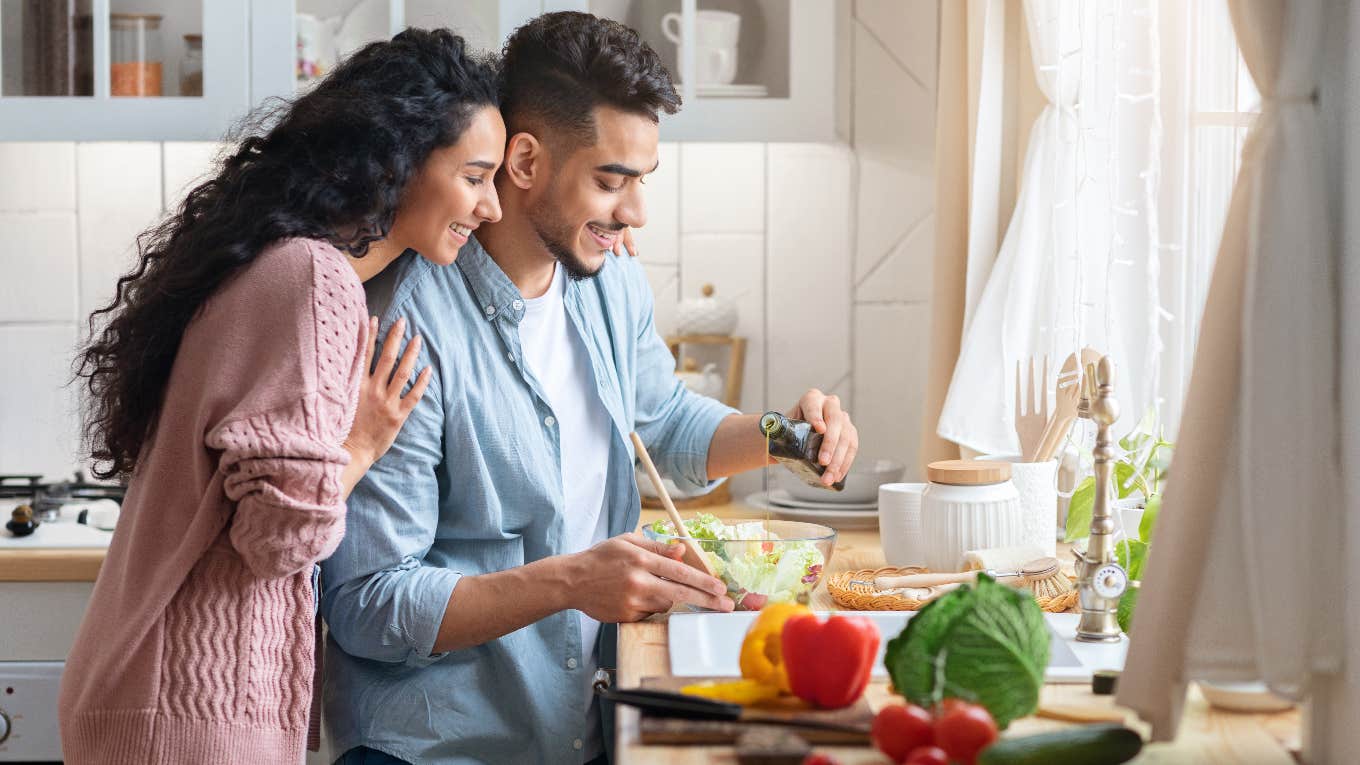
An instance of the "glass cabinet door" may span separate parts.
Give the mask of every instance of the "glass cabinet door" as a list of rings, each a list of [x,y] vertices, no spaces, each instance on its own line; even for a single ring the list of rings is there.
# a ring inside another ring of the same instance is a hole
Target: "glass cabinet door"
[[[589,0],[590,12],[631,26],[656,51],[683,89],[687,100],[717,98],[787,98],[789,94],[790,0],[700,0],[688,3],[677,0]]]
[[[843,139],[842,89],[847,71],[843,59],[848,47],[848,14],[845,3],[827,0],[586,0],[582,8],[600,16],[614,19],[634,29],[657,52],[678,83],[684,106],[680,113],[662,121],[662,137],[668,140],[770,141]]]
[[[90,0],[77,0],[73,2],[56,2],[52,0],[0,0],[0,96],[76,97],[94,95],[92,13]]]
[[[250,0],[0,0],[0,140],[211,140],[220,138],[247,114],[250,104],[248,14]]]

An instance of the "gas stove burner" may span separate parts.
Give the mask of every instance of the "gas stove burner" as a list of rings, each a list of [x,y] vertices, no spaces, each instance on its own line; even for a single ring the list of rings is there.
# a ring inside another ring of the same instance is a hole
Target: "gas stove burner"
[[[0,498],[16,497],[33,498],[42,486],[41,481],[42,475],[0,475]]]
[[[127,490],[123,485],[94,483],[87,481],[81,471],[75,471],[72,480],[43,484],[41,475],[0,475],[0,498],[27,500],[37,521],[44,522],[55,520],[59,516],[62,507],[69,504],[87,502],[100,499],[109,499],[121,504]]]

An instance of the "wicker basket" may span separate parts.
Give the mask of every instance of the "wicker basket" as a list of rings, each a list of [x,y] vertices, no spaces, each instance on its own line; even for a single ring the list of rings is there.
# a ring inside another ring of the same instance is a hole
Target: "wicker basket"
[[[871,585],[851,582],[872,582],[876,577],[928,573],[924,567],[885,567],[871,570],[842,571],[830,575],[825,582],[834,602],[841,608],[859,611],[915,611],[927,604],[930,600],[919,601],[897,594],[880,592]],[[1078,593],[1076,588],[1060,596],[1051,598],[1041,597],[1035,599],[1042,611],[1053,613],[1076,611],[1078,602]]]

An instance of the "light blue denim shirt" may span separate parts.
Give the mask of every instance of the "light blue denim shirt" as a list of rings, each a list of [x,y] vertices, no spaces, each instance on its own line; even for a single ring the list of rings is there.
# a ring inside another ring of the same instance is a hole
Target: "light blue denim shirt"
[[[346,536],[335,554],[322,565],[322,612],[331,629],[325,664],[328,725],[337,754],[363,744],[415,763],[577,763],[581,761],[592,646],[582,646],[577,612],[566,610],[473,649],[431,653],[450,595],[462,576],[504,570],[564,552],[563,480],[557,422],[539,383],[523,364],[518,328],[525,306],[517,289],[474,238],[451,267],[438,267],[409,251],[367,284],[370,311],[381,316],[380,338],[397,317],[407,318],[406,336],[419,333],[424,339],[417,368],[432,367],[430,384],[388,453],[368,473],[349,498]],[[674,375],[673,357],[653,326],[653,298],[640,264],[610,255],[596,279],[567,283],[565,309],[588,349],[598,394],[613,423],[605,501],[610,536],[635,530],[640,514],[629,431],[637,430],[661,470],[687,489],[705,485],[708,447],[719,421],[735,410],[687,391]]]

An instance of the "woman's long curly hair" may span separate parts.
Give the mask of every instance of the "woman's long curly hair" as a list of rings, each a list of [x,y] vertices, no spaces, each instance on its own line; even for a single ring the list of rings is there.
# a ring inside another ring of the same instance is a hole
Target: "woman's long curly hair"
[[[76,374],[87,388],[85,435],[99,478],[129,477],[156,424],[175,357],[186,327],[211,295],[276,240],[300,236],[328,241],[341,251],[359,257],[390,232],[404,190],[434,149],[455,144],[478,109],[498,105],[498,69],[495,61],[470,54],[463,39],[446,30],[407,29],[389,41],[373,43],[353,54],[307,93],[269,113],[255,114],[243,140],[223,159],[216,176],[194,188],[170,217],[138,236],[139,263],[119,280],[113,301],[90,315],[91,339],[77,355]]]

